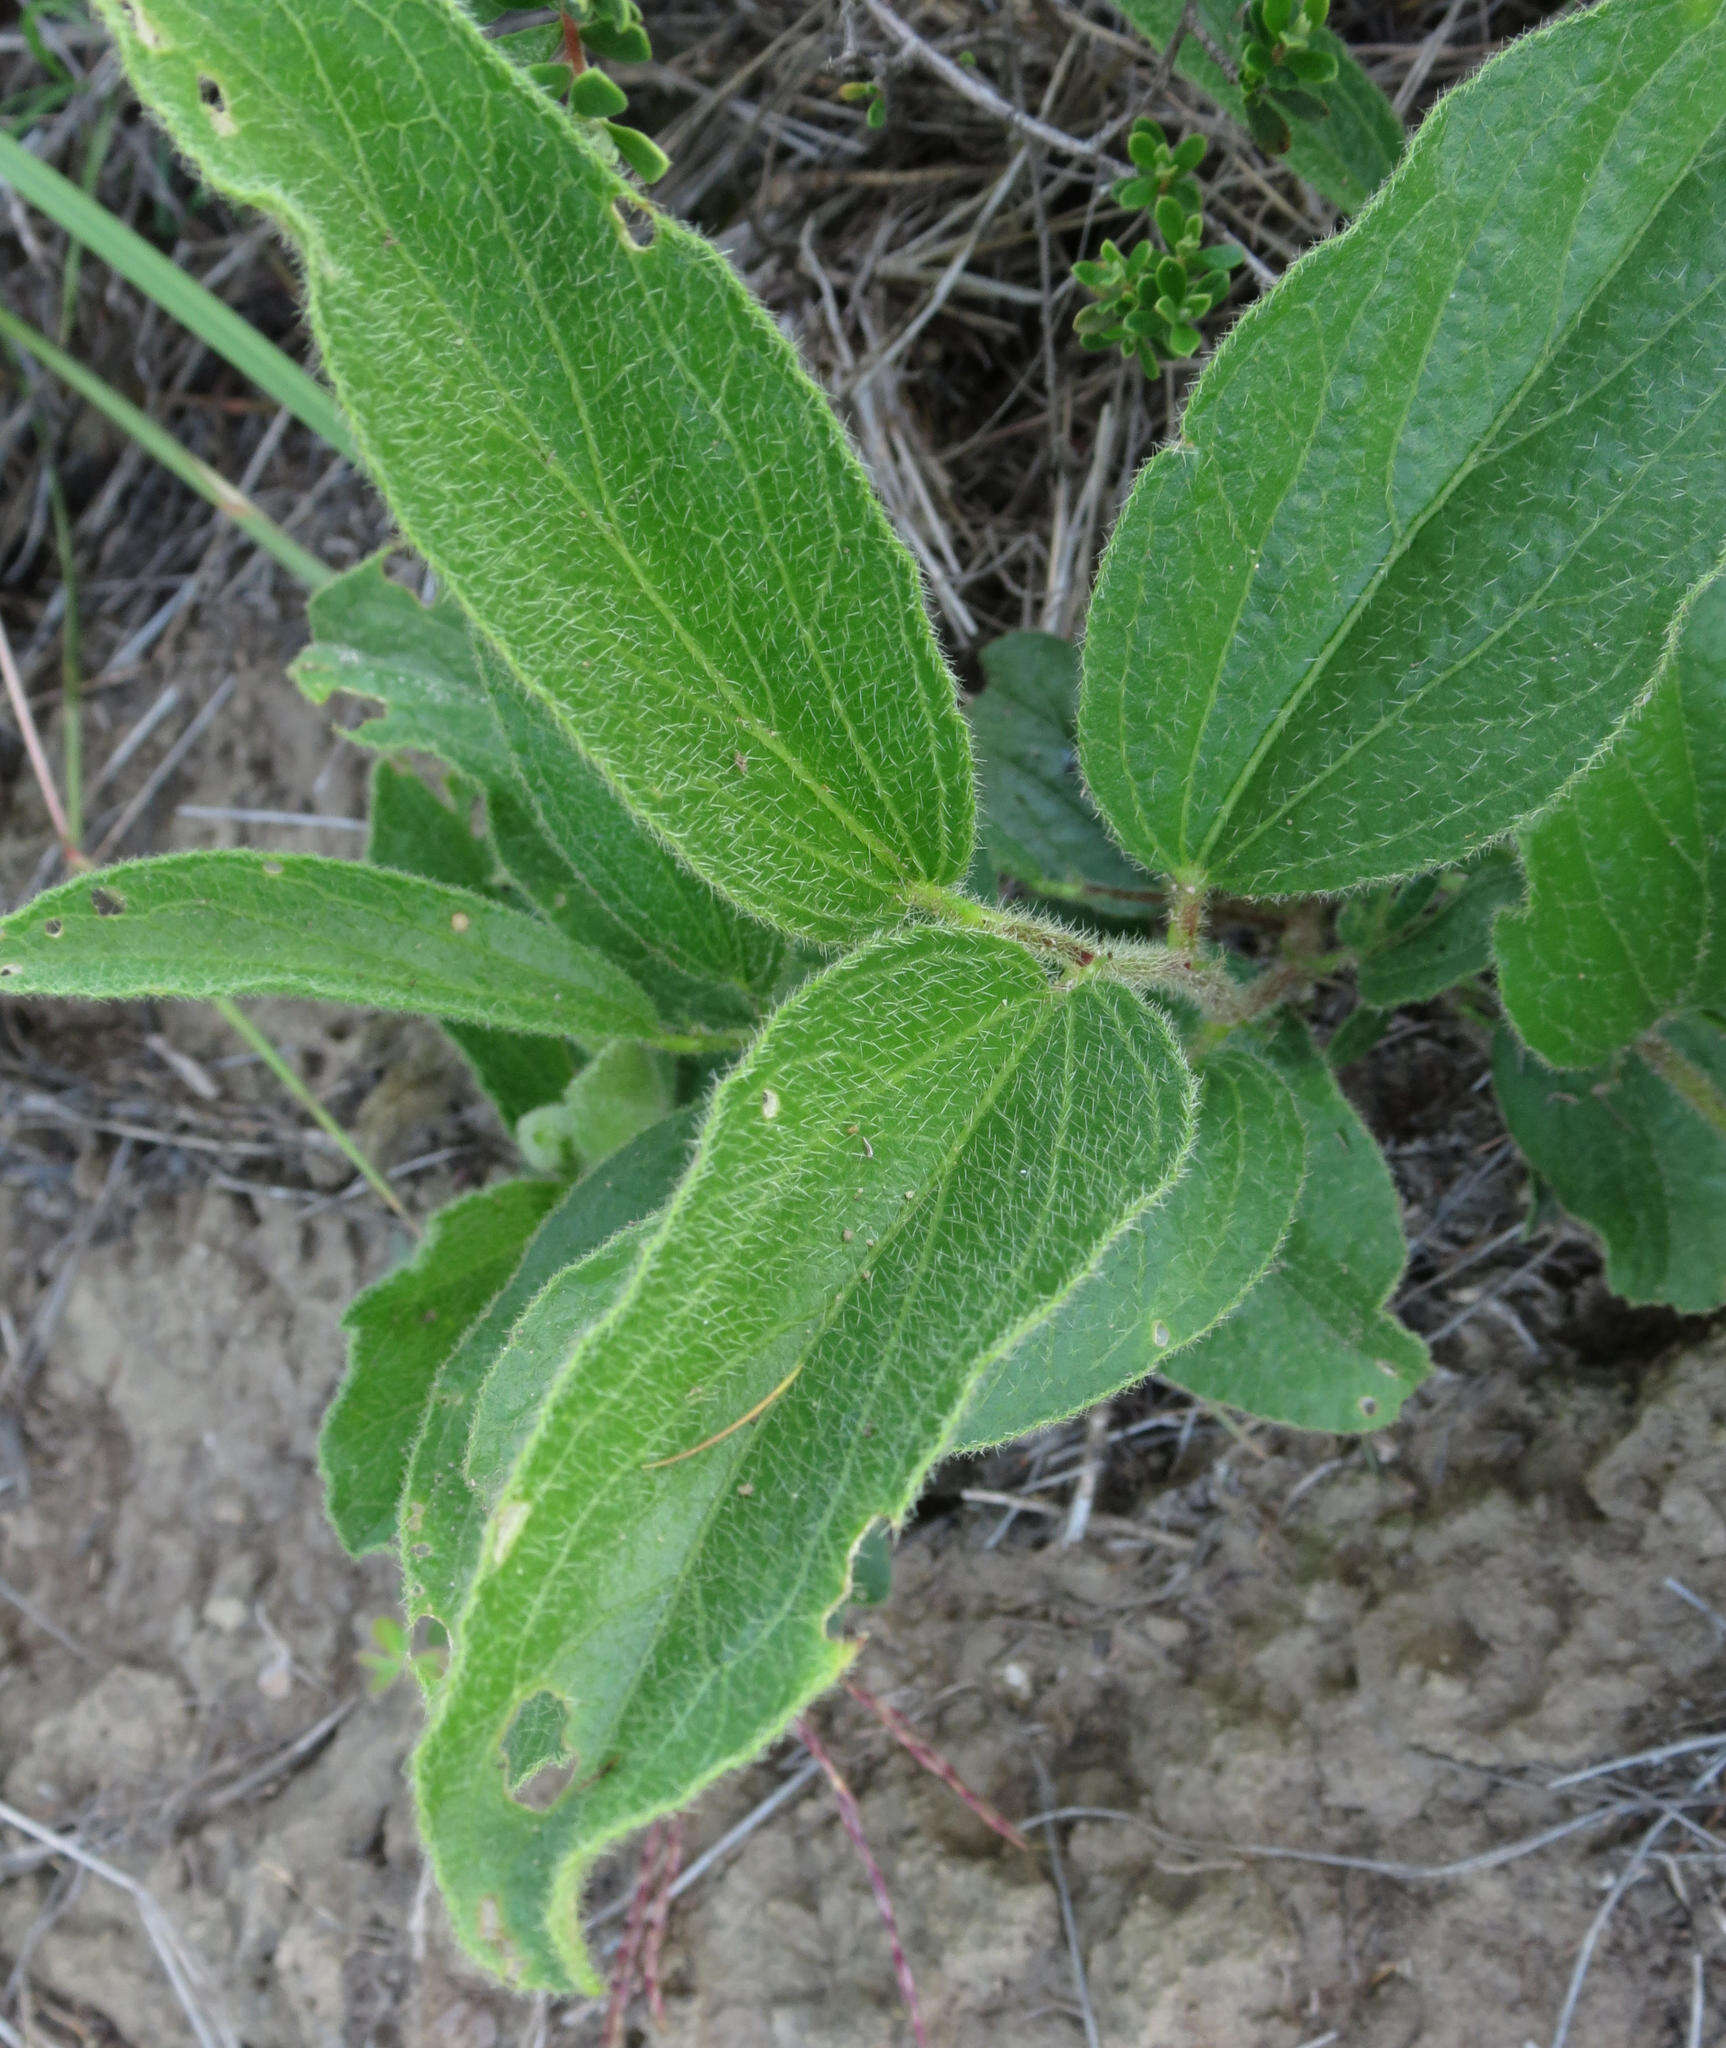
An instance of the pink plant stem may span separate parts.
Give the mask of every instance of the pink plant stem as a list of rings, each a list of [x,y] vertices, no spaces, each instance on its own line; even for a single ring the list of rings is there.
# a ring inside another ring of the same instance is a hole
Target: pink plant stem
[[[664,1832],[664,1823],[654,1823],[644,1842],[637,1878],[611,1980],[609,1997],[601,2034],[601,2048],[621,2048],[629,2004],[638,1981],[640,1957]]]
[[[906,1719],[896,1709],[853,1680],[845,1680],[846,1691],[880,1721],[919,1765],[943,1782],[987,1827],[1020,1851],[1032,1852],[1028,1839],[989,1802],[966,1785],[949,1762],[918,1735]]]
[[[896,1916],[886,1882],[866,1839],[856,1799],[848,1784],[805,1717],[794,1722],[792,1731],[823,1770],[835,1795],[843,1826],[864,1866],[882,1920],[889,1939],[894,1970],[918,2048],[927,2048],[927,2037],[922,2020],[913,1976],[901,1942]]]
[[[29,705],[4,625],[0,622],[0,672],[54,831],[69,867],[81,868],[89,866],[75,844]]]
[[[664,1859],[647,1919],[641,1959],[641,1980],[655,2024],[664,2026],[666,2018],[660,1975],[660,1960],[668,1923],[672,1889],[682,1865],[684,1846],[683,1817],[674,1815],[666,1825]]]

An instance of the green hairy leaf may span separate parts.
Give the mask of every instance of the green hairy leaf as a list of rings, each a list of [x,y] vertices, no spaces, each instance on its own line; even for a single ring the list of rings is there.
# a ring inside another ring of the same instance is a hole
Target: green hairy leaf
[[[450,0],[304,6],[281,0],[101,0],[135,82],[210,182],[283,218],[302,248],[311,318],[347,420],[403,527],[513,671],[643,819],[709,881],[754,915],[819,941],[847,939],[896,920],[907,888],[953,881],[966,870],[973,832],[972,769],[954,688],[923,611],[911,557],[893,535],[833,415],[772,322],[715,250],[637,197],[568,115],[492,47]]]
[[[580,942],[604,949],[651,992],[667,1016],[720,1026],[756,1021],[782,986],[799,977],[799,948],[778,932],[735,909],[638,827],[596,774],[568,750],[549,711],[512,685],[495,661],[481,661],[481,671],[497,725],[511,754],[511,778],[490,784],[491,827],[506,865],[543,911]]]
[[[1382,1155],[1298,1020],[1286,1018],[1261,1040],[1261,1049],[1292,1090],[1307,1132],[1307,1171],[1297,1207],[1274,1265],[1236,1312],[1160,1369],[1166,1378],[1202,1397],[1290,1426],[1341,1433],[1380,1428],[1391,1421],[1429,1369],[1425,1345],[1383,1307],[1403,1271],[1406,1255],[1396,1192]]]
[[[1425,1001],[1486,969],[1491,961],[1493,919],[1499,911],[1520,899],[1523,879],[1514,855],[1496,847],[1448,874],[1423,876],[1403,885],[1369,892],[1346,903],[1338,919],[1338,940],[1358,955],[1357,984],[1362,1004],[1383,1009]]]
[[[607,953],[647,989],[668,1021],[732,1027],[755,1020],[790,969],[791,948],[780,934],[736,911],[644,831],[558,728],[550,713],[514,688],[476,653],[465,621],[451,599],[424,607],[373,558],[320,591],[308,608],[317,639],[293,665],[302,690],[321,704],[336,688],[382,700],[385,712],[348,735],[376,749],[428,751],[472,779],[485,793],[493,850],[521,889],[575,940]]]
[[[354,1555],[386,1546],[395,1535],[399,1499],[428,1396],[438,1374],[470,1324],[503,1287],[559,1193],[556,1183],[514,1180],[461,1198],[434,1216],[409,1262],[356,1296],[342,1320],[349,1337],[348,1373],[320,1431],[320,1460],[330,1518],[345,1547]]]
[[[1517,1031],[1543,1060],[1575,1069],[1599,1064],[1663,1018],[1699,1005],[1726,1006],[1726,735],[1726,574],[1705,585],[1684,615],[1671,654],[1650,698],[1604,757],[1522,836],[1532,896],[1525,916],[1501,918],[1495,930],[1501,996]]]
[[[1307,254],[1236,326],[1192,396],[1179,443],[1142,472],[1106,554],[1085,640],[1080,749],[1088,785],[1129,852],[1149,866],[1244,895],[1337,890],[1457,860],[1548,801],[1596,752],[1648,688],[1681,597],[1717,560],[1726,523],[1726,13],[1723,0],[1610,0],[1521,39],[1439,103],[1378,201],[1350,229]]]
[[[380,701],[383,713],[343,732],[348,739],[381,752],[415,750],[428,753],[484,786],[511,774],[511,761],[480,680],[469,626],[459,606],[447,595],[426,606],[386,574],[384,556],[374,556],[338,577],[311,598],[307,615],[315,639],[290,664],[290,674],[310,701],[322,705],[337,691]]]
[[[444,1358],[427,1391],[400,1498],[404,1609],[410,1621],[430,1616],[452,1634],[460,1605],[475,1567],[488,1503],[467,1480],[464,1459],[476,1405],[483,1387],[544,1289],[667,1201],[689,1162],[696,1120],[694,1111],[682,1111],[651,1128],[567,1191],[539,1228],[507,1283]]]
[[[1116,850],[1086,799],[1077,773],[1076,730],[1079,655],[1072,645],[1050,634],[1022,631],[995,640],[981,651],[989,686],[968,707],[982,786],[981,831],[983,848],[996,869],[1043,898],[1128,911],[1143,907],[1155,884]]]
[[[486,844],[455,811],[415,777],[378,762],[371,780],[368,857],[372,864],[479,891],[498,900],[506,894],[495,885],[495,862]],[[577,1061],[572,1047],[556,1040],[512,1034],[477,1025],[446,1021],[444,1029],[467,1061],[479,1083],[510,1129],[520,1117],[560,1098],[576,1077]]]
[[[1124,1232],[1073,1296],[985,1374],[974,1390],[947,1449],[964,1452],[1014,1438],[1078,1412],[1165,1367],[1166,1361],[1229,1313],[1259,1280],[1277,1253],[1300,1195],[1307,1150],[1306,1130],[1290,1087],[1262,1060],[1247,1050],[1228,1050],[1204,1062],[1194,1145],[1183,1173],[1168,1194]]]
[[[522,1984],[594,1982],[575,1928],[582,1870],[602,1846],[749,1756],[842,1669],[850,1652],[825,1627],[847,1590],[851,1554],[875,1520],[903,1515],[979,1373],[1082,1278],[1118,1231],[1174,1178],[1192,1138],[1193,1084],[1166,1022],[1123,988],[1093,978],[1053,988],[1022,947],[990,936],[928,929],[902,932],[850,957],[796,992],[714,1097],[692,1170],[599,1321],[585,1290],[560,1355],[554,1331],[533,1332],[539,1357],[558,1377],[492,1512],[479,1571],[456,1625],[457,1651],[415,1768],[423,1822],[457,1927],[478,1956]],[[565,1787],[546,1810],[510,1796],[517,1712],[547,1692],[560,1704]]]
[[[349,861],[237,851],[181,854],[117,865],[45,892],[0,922],[0,988],[11,995],[46,994],[105,999],[275,994],[406,1011],[589,1043],[656,1032],[656,1022],[645,995],[613,964],[538,921],[473,893]]]
[[[1709,1313],[1726,1302],[1726,1031],[1706,1018],[1673,1019],[1609,1062],[1581,1071],[1550,1068],[1505,1030],[1498,1033],[1493,1073],[1507,1124],[1517,1143],[1566,1209],[1597,1231],[1605,1247],[1607,1284],[1630,1301],[1666,1303],[1684,1313]]]
[[[1294,122],[1286,159],[1291,168],[1345,213],[1355,213],[1395,166],[1403,144],[1402,124],[1384,94],[1363,72],[1339,37],[1322,30],[1312,45],[1335,57],[1337,73],[1324,89],[1328,117]],[[1177,52],[1175,69],[1244,126],[1246,113],[1239,90],[1193,33],[1186,34]],[[1182,13],[1183,0],[1115,0],[1120,12],[1159,50],[1166,49]],[[1195,0],[1196,13],[1213,40],[1225,50],[1238,50],[1240,10],[1231,0]]]

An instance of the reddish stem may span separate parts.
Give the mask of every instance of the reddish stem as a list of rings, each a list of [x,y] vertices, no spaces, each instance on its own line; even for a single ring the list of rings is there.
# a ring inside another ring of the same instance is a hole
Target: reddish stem
[[[886,1882],[867,1841],[855,1795],[806,1719],[800,1717],[793,1725],[793,1732],[826,1774],[840,1812],[842,1823],[864,1867],[889,1940],[895,1974],[918,2048],[929,2048],[912,1975],[899,1934],[898,1924]]]
[[[681,1868],[684,1848],[682,1816],[673,1816],[666,1826],[664,1858],[647,1921],[641,1956],[641,1978],[652,2018],[657,2025],[664,2026],[666,2019],[660,1975],[660,1960],[668,1923],[672,1887]]]
[[[568,64],[573,74],[578,75],[588,67],[578,25],[572,16],[566,11],[561,16],[564,61]]]
[[[845,1680],[846,1688],[853,1698],[875,1715],[920,1766],[939,1779],[988,1827],[1015,1848],[1030,1854],[1031,1846],[1026,1837],[989,1802],[966,1785],[949,1762],[921,1737],[896,1709],[853,1680]]]
[[[601,2048],[622,2048],[628,2007],[640,1976],[639,1966],[664,1832],[664,1823],[654,1823],[644,1842],[638,1874],[611,1980],[608,2003],[601,2032]]]

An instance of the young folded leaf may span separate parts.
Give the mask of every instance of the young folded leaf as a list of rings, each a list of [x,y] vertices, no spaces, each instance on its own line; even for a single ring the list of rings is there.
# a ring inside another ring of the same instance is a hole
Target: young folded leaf
[[[1162,1368],[1165,1378],[1205,1398],[1290,1426],[1347,1434],[1389,1424],[1429,1369],[1426,1346],[1383,1308],[1407,1260],[1397,1196],[1384,1159],[1300,1022],[1289,1016],[1259,1041],[1260,1049],[1291,1088],[1307,1130],[1307,1172],[1296,1210],[1274,1265],[1235,1312]]]
[[[1521,839],[1532,891],[1526,915],[1500,917],[1494,931],[1501,996],[1519,1035],[1549,1065],[1579,1069],[1601,1063],[1662,1019],[1696,1006],[1726,1006],[1726,573],[1706,583],[1683,615],[1673,647],[1653,693],[1610,749]]]
[[[1141,475],[1107,552],[1085,640],[1080,752],[1092,792],[1133,856],[1191,882],[1251,895],[1337,890],[1457,860],[1547,802],[1593,755],[1647,689],[1681,597],[1716,561],[1726,523],[1726,17],[1724,0],[1608,0],[1521,39],[1438,105],[1375,206],[1304,258],[1238,324],[1192,396],[1181,444],[1158,455]]]
[[[1300,1194],[1308,1146],[1305,1128],[1290,1087],[1252,1051],[1230,1049],[1203,1062],[1196,1135],[1186,1168],[1167,1196],[1124,1232],[1073,1296],[987,1372],[974,1389],[947,1448],[953,1453],[976,1449],[1023,1435],[1081,1411],[1165,1367],[1168,1359],[1228,1314],[1261,1278],[1281,1244]]]
[[[1016,632],[995,640],[981,651],[989,686],[969,706],[982,788],[980,827],[983,848],[996,869],[1039,896],[1133,915],[1156,893],[1156,882],[1116,850],[1087,800],[1078,775],[1075,749],[1079,655],[1071,644],[1045,632]]]
[[[529,1244],[516,1270],[484,1315],[472,1323],[442,1360],[425,1402],[400,1495],[404,1611],[410,1621],[430,1616],[450,1634],[476,1564],[488,1501],[471,1486],[462,1466],[477,1400],[489,1376],[544,1290],[667,1201],[688,1164],[698,1117],[687,1109],[655,1125],[567,1191]]]
[[[46,891],[0,922],[0,992],[108,999],[277,994],[401,1011],[594,1044],[616,1036],[656,1038],[659,1027],[645,994],[603,955],[574,944],[550,926],[472,892],[344,860],[237,851],[187,853],[117,865]]]
[[[283,218],[303,250],[311,318],[348,421],[403,527],[502,656],[646,822],[716,886],[759,917],[820,941],[847,939],[896,920],[907,887],[955,880],[967,867],[973,830],[971,764],[954,688],[923,610],[912,558],[893,534],[837,422],[782,335],[721,256],[685,226],[645,205],[563,111],[485,40],[450,0],[377,0],[365,6],[249,0],[100,0],[135,82],[210,182]]]
[[[507,898],[495,881],[495,862],[484,840],[476,837],[465,820],[420,780],[381,761],[374,768],[370,789],[368,857],[371,864],[477,891],[496,901]],[[446,1020],[443,1027],[511,1132],[521,1117],[559,1099],[576,1076],[578,1062],[568,1042]]]
[[[1607,1063],[1580,1071],[1553,1069],[1502,1030],[1494,1047],[1494,1078],[1512,1136],[1565,1208],[1595,1230],[1605,1245],[1607,1285],[1630,1301],[1666,1303],[1683,1313],[1706,1314],[1726,1303],[1726,1030],[1707,1018],[1693,1016],[1671,1020]]]
[[[873,1521],[905,1513],[978,1374],[1083,1277],[1111,1240],[1177,1173],[1192,1137],[1193,1084],[1166,1021],[1118,986],[1091,979],[1052,988],[1025,950],[989,936],[925,928],[884,939],[803,985],[716,1094],[694,1165],[604,1317],[570,1331],[557,1381],[491,1515],[481,1567],[457,1624],[457,1653],[415,1768],[424,1829],[461,1936],[488,1965],[528,1985],[594,1981],[576,1930],[581,1872],[599,1848],[749,1756],[843,1668],[850,1652],[825,1627],[846,1592],[851,1554]],[[517,1712],[547,1693],[559,1704],[567,1784],[548,1811],[512,1797]]]
[[[349,1337],[348,1373],[321,1426],[319,1450],[328,1514],[343,1544],[354,1556],[386,1546],[395,1536],[400,1498],[411,1454],[436,1377],[467,1329],[508,1280],[560,1192],[556,1182],[513,1180],[464,1197],[435,1215],[410,1260],[354,1298],[342,1320]]]
[[[382,700],[385,714],[348,731],[350,739],[382,750],[423,749],[473,779],[485,793],[491,841],[517,885],[577,942],[606,952],[647,989],[667,1021],[722,1027],[753,1023],[790,970],[791,946],[781,934],[734,909],[646,832],[558,728],[550,713],[483,666],[462,613],[449,598],[424,607],[373,558],[318,592],[308,609],[316,641],[297,658],[292,671],[305,693],[320,704],[336,689]]]
[[[1337,69],[1324,88],[1325,117],[1292,123],[1285,160],[1293,170],[1345,213],[1355,213],[1395,166],[1403,144],[1402,122],[1380,88],[1365,74],[1339,37],[1321,29],[1312,44],[1335,61]],[[1188,31],[1177,52],[1174,68],[1244,127],[1248,117],[1240,91],[1196,35]],[[1115,0],[1120,12],[1159,50],[1167,49],[1186,0]],[[1212,44],[1229,51],[1240,49],[1240,10],[1233,0],[1194,0],[1196,13]]]
[[[454,600],[443,594],[428,606],[385,573],[385,555],[374,555],[331,581],[308,601],[307,614],[314,640],[290,664],[289,672],[309,701],[322,706],[338,691],[381,702],[384,712],[344,731],[345,738],[384,753],[411,749],[429,753],[483,785],[509,772],[509,757],[479,679],[468,621]]]
[[[1521,897],[1523,880],[1515,855],[1494,847],[1450,874],[1424,876],[1399,887],[1388,887],[1348,900],[1338,917],[1338,939],[1358,956],[1357,987],[1363,1005],[1384,1009],[1428,1000],[1486,969],[1491,962],[1493,917]]]

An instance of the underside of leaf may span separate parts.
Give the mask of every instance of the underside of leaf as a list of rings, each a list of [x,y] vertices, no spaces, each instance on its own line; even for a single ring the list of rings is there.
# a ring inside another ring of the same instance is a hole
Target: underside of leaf
[[[712,883],[757,916],[821,941],[843,939],[896,920],[907,887],[957,880],[968,864],[974,820],[969,749],[954,690],[923,609],[912,558],[894,535],[832,413],[781,334],[715,249],[641,200],[567,114],[491,45],[452,0],[100,0],[135,81],[209,181],[283,219],[302,248],[311,318],[346,417],[405,531],[520,678],[646,822]]]
[[[749,1756],[843,1668],[849,1653],[826,1629],[846,1591],[852,1553],[873,1521],[903,1515],[978,1374],[1079,1281],[1119,1230],[1175,1176],[1192,1137],[1192,1083],[1165,1021],[1122,988],[1094,980],[1055,988],[1020,947],[974,934],[924,929],[879,942],[803,986],[716,1095],[692,1170],[600,1320],[579,1299],[556,1381],[490,1515],[480,1570],[456,1624],[457,1654],[415,1769],[424,1824],[459,1931],[482,1959],[523,1984],[592,1980],[574,1930],[581,1871],[601,1847]],[[564,1704],[570,1786],[545,1812],[512,1798],[505,1743],[522,1704],[547,1691]],[[555,1362],[555,1331],[538,1329],[533,1343]]]
[[[1294,1096],[1275,1070],[1249,1050],[1219,1052],[1203,1064],[1195,1141],[1184,1172],[1167,1195],[1125,1231],[1070,1300],[985,1373],[972,1393],[947,1449],[955,1454],[1008,1440],[1075,1414],[1155,1372],[1238,1305],[1274,1259],[1300,1197],[1308,1139]]]

